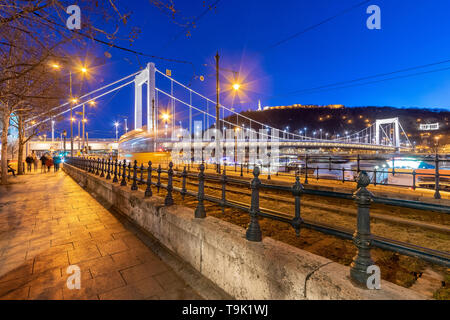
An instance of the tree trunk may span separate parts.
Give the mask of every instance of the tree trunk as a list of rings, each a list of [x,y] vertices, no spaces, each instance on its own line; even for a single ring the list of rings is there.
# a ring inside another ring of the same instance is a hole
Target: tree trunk
[[[9,117],[10,117],[9,113],[5,110],[3,113],[2,118],[2,131],[1,140],[2,144],[1,149],[1,173],[2,171],[1,179],[1,183],[2,185],[7,184],[7,176],[8,172],[7,163],[7,151],[8,143],[7,139],[9,126]]]
[[[19,134],[18,147],[18,175],[22,175],[26,172],[24,172],[23,163],[23,154],[24,142],[22,141],[25,141],[23,123],[23,117],[19,115],[18,118],[18,130]]]

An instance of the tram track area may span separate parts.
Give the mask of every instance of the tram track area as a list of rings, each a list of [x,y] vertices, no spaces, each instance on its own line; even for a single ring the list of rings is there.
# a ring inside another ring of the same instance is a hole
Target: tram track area
[[[446,225],[401,218],[376,213],[372,213],[372,224],[376,232],[380,225],[387,230],[380,235],[373,235],[373,246],[381,249],[392,251],[450,268],[450,256],[447,247],[450,236],[450,228]],[[302,227],[348,240],[352,239],[356,223],[356,208],[352,200],[338,199],[333,199],[324,204],[325,196],[303,196],[302,200],[302,214],[304,222]],[[279,217],[275,219],[288,225],[293,217],[294,197],[283,196],[283,191],[267,192],[261,189],[260,193],[261,205],[261,213],[260,217],[264,218],[268,215]],[[226,187],[226,207],[230,207],[244,212],[248,211],[251,195],[250,191],[241,181],[228,181]],[[209,174],[205,176],[205,200],[212,204],[207,213],[221,219],[220,210],[222,214],[226,208],[220,207],[222,186],[216,175],[212,180]],[[391,239],[385,235],[395,234],[399,236],[401,232],[409,238],[418,239],[413,235],[422,234],[425,229],[426,237],[433,236],[431,242],[438,241],[445,249],[426,246],[419,241],[420,246],[409,241]],[[193,197],[190,207],[195,208],[195,198],[197,194],[198,185],[195,172],[187,175],[186,183],[187,195]],[[182,180],[179,171],[174,173],[173,182],[175,196],[181,191]],[[439,216],[448,223],[448,215],[436,213],[431,214]],[[152,176],[152,185],[158,180],[155,172]],[[161,181],[166,183],[167,179],[165,174],[161,174]],[[423,211],[424,216],[430,214],[429,212]],[[344,202],[347,208],[341,208]],[[347,222],[341,225],[344,219]],[[161,183],[163,189],[165,184]],[[269,208],[278,208],[274,210]]]

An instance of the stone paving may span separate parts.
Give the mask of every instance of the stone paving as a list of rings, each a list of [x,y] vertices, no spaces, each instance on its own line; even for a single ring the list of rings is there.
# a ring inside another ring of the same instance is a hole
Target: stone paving
[[[0,299],[94,299],[202,299],[199,295],[189,286],[133,233],[120,223],[118,219],[62,171],[57,173],[31,174],[10,179],[11,184],[0,187]],[[70,290],[67,285],[67,280],[71,275],[66,272],[69,265],[77,265],[81,271],[81,288]]]

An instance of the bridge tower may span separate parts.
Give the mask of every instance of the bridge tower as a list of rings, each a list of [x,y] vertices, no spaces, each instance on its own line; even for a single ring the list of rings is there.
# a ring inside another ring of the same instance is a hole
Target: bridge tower
[[[138,129],[142,128],[142,103],[143,105],[142,96],[142,89],[143,85],[147,84],[147,131],[151,133],[154,129],[154,119],[155,115],[152,107],[155,100],[155,71],[156,71],[154,63],[148,63],[146,69],[145,69],[135,77],[135,103],[134,128]]]
[[[381,136],[380,133],[380,129],[384,130],[382,129],[382,125],[390,124],[393,125],[394,130],[393,141],[392,142],[395,147],[397,152],[400,152],[400,133],[399,122],[398,117],[396,118],[384,119],[380,120],[376,119],[375,134],[375,144],[381,144],[380,141]]]

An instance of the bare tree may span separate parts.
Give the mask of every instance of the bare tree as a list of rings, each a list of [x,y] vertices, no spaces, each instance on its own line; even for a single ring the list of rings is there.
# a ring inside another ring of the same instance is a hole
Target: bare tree
[[[44,71],[50,60],[64,56],[64,52],[99,35],[105,38],[111,43],[120,36],[118,27],[126,23],[127,15],[121,14],[113,0],[105,1],[78,0],[83,15],[81,31],[70,31],[66,26],[67,13],[66,9],[72,1],[44,0],[29,1],[13,0],[0,0],[0,111],[2,127],[2,177],[1,184],[7,183],[7,169],[8,131],[12,114],[17,114],[17,126],[24,142],[24,124],[28,114],[39,112],[37,106],[49,103],[49,99],[53,99],[54,106],[62,97],[55,93],[55,86],[45,87],[45,78],[50,75]],[[39,80],[36,79],[40,72],[43,76]],[[128,39],[134,38],[133,33]],[[98,21],[97,25],[92,21]],[[41,92],[46,88],[47,92]]]

